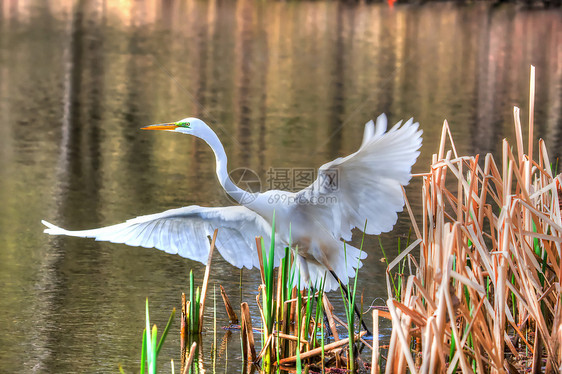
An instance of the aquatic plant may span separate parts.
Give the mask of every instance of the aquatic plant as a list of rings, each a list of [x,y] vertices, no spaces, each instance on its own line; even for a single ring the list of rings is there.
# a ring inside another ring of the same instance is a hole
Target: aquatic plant
[[[176,310],[174,307],[162,334],[159,340],[157,338],[157,328],[155,324],[150,329],[150,323],[148,297],[146,300],[146,326],[142,334],[140,373],[143,374],[148,370],[149,374],[157,374],[157,359],[172,323]],[[125,372],[121,366],[119,366],[120,373],[124,374]],[[173,371],[173,360],[172,362],[172,373]]]
[[[408,370],[413,373],[453,372],[457,371],[486,373],[531,371],[553,373],[562,366],[562,303],[559,289],[561,273],[562,216],[560,206],[562,192],[560,176],[554,175],[544,141],[539,139],[536,160],[533,128],[534,86],[534,72],[532,68],[528,144],[525,151],[519,108],[514,109],[516,153],[504,139],[500,165],[490,153],[483,157],[458,155],[448,124],[444,122],[439,150],[434,156],[430,170],[420,175],[423,179],[422,195],[423,205],[421,225],[417,223],[407,202],[407,206],[417,240],[392,261],[387,268],[388,308],[392,324],[392,333],[387,354],[386,372],[404,373]],[[404,291],[397,296],[391,277],[392,268],[406,259],[412,274],[403,276]],[[410,253],[416,248],[420,249],[419,263]],[[447,138],[451,147],[446,151]]]
[[[263,238],[256,238],[256,242],[259,258],[260,256],[260,270],[262,278],[262,284],[260,288],[262,292],[262,300],[263,304],[261,310],[263,325],[262,340],[264,344],[262,364],[263,370],[267,372],[271,371],[273,339],[272,338],[274,322],[277,314],[275,308],[276,301],[274,297],[274,273],[275,251],[275,211],[272,218],[272,230],[270,244],[268,253],[264,250],[265,246]]]
[[[181,328],[180,332],[181,336],[181,351],[182,373],[187,366],[186,366],[189,359],[188,355],[193,352],[186,350],[191,345],[192,345],[202,331],[203,327],[203,319],[205,307],[205,303],[210,274],[210,269],[216,241],[218,229],[215,229],[211,242],[207,263],[201,289],[199,287],[195,288],[195,283],[192,269],[189,275],[189,299],[187,299],[185,293],[182,293],[181,303],[182,307],[181,320]]]
[[[298,247],[294,248],[294,257],[289,247],[285,247],[285,255],[279,266],[276,284],[274,271],[275,221],[273,218],[273,230],[268,251],[265,250],[266,244],[262,238],[256,238],[256,246],[260,260],[260,272],[262,281],[256,298],[262,321],[261,337],[262,347],[260,353],[256,354],[252,323],[248,305],[245,301],[241,305],[241,341],[244,360],[247,364],[261,362],[261,370],[266,373],[289,369],[298,373],[311,366],[325,367],[325,360],[328,356],[339,362],[348,362],[353,359],[353,354],[344,359],[344,350],[340,349],[347,344],[353,345],[365,332],[355,335],[354,327],[349,328],[347,324],[336,317],[324,291],[325,279],[320,280],[318,284],[310,284],[306,290],[302,290],[300,272],[295,265],[295,258],[298,254]],[[337,341],[333,344],[325,344],[324,323],[324,315],[330,322],[330,330]],[[347,330],[352,331],[350,338],[339,340],[335,324],[335,319]],[[355,303],[356,283],[353,289],[353,296],[348,303]],[[225,305],[229,310],[228,299],[224,294]]]
[[[353,373],[356,373],[355,356],[355,319],[356,297],[358,274],[360,263],[357,263],[355,276],[353,281],[353,285],[349,284],[346,292],[343,285],[340,282],[340,289],[345,311],[345,315],[347,320],[347,329],[349,338],[348,353],[348,370]],[[363,234],[360,249],[360,253],[363,249],[364,239],[364,234]],[[345,260],[347,265],[347,250],[346,252]],[[346,250],[346,246],[344,244],[344,250]],[[361,321],[359,321],[359,325],[361,325]],[[366,228],[367,223],[365,223]]]

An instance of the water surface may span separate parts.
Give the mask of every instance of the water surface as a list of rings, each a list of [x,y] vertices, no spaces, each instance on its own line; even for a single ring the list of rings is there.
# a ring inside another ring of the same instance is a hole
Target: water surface
[[[41,218],[74,229],[105,226],[136,216],[192,204],[218,206],[231,204],[216,181],[212,151],[200,140],[175,134],[138,131],[141,126],[193,116],[201,117],[216,130],[228,153],[230,169],[245,167],[256,171],[266,188],[270,169],[315,168],[334,158],[351,153],[359,146],[364,123],[385,111],[392,122],[414,116],[424,130],[424,146],[414,172],[425,172],[437,146],[443,120],[449,120],[460,154],[497,153],[503,137],[513,138],[512,106],[521,106],[524,119],[528,116],[529,64],[537,66],[535,136],[545,138],[552,157],[562,154],[562,17],[560,11],[526,10],[511,6],[492,8],[484,4],[461,6],[446,3],[396,6],[316,2],[129,1],[117,2],[80,1],[76,2],[0,2],[0,272],[0,372],[115,372],[119,362],[131,372],[137,370],[146,296],[150,301],[153,319],[162,329],[172,307],[179,305],[179,294],[187,289],[187,275],[190,268],[202,279],[203,266],[156,250],[42,234]],[[211,284],[223,284],[235,304],[255,300],[258,271],[244,271],[240,290],[240,272],[216,256]],[[366,302],[380,304],[386,293],[383,264],[377,238],[367,238],[366,249],[369,254],[359,278]],[[222,372],[241,371],[238,334],[229,339],[224,341],[215,367]],[[169,372],[168,358],[179,359],[177,322],[162,355],[163,372]],[[409,224],[406,215],[401,215],[395,232],[381,236],[390,253],[398,237],[407,235]],[[419,210],[419,180],[414,180],[407,190],[414,209]],[[204,336],[203,349],[207,358],[213,343],[212,333]],[[222,307],[218,309],[218,325],[227,323]],[[202,365],[213,371],[213,362],[207,359]]]

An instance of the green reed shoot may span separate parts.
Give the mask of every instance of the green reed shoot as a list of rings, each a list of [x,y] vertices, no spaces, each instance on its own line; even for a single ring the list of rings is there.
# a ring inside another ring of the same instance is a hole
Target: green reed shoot
[[[195,284],[194,279],[193,272],[191,269],[189,278],[190,282],[189,307],[189,309],[186,316],[187,320],[188,332],[191,334],[200,334],[199,327],[200,303],[200,290],[199,286],[195,291]]]
[[[354,326],[355,320],[354,308],[355,302],[355,294],[358,269],[356,269],[355,279],[353,288],[350,283],[348,286],[348,297],[346,298],[343,287],[340,282],[340,288],[342,299],[344,304],[345,314],[347,321],[347,326],[349,338],[348,361],[348,370],[353,373],[355,372],[354,345],[355,346],[354,338],[355,330]],[[345,263],[347,268],[347,254],[346,245],[344,242]]]
[[[290,307],[285,302],[291,298],[291,293],[294,287],[296,268],[294,261],[291,261],[291,257],[290,248],[286,246],[285,250],[285,254],[280,264],[281,268],[281,300],[279,300],[279,307],[280,319],[288,322],[289,318]],[[289,326],[286,323],[285,326]],[[288,331],[284,331],[285,333]]]
[[[323,320],[323,308],[322,306],[321,311],[322,319],[318,320],[321,321],[320,329],[321,327],[321,369],[323,374],[325,371],[324,363],[325,357],[325,351],[324,349],[325,343],[324,324],[322,320]],[[322,301],[322,298],[318,299]]]
[[[322,327],[323,325],[323,305],[322,301],[323,297],[325,281],[325,276],[323,280],[320,281],[319,287],[315,287],[318,291],[315,297],[316,301],[316,307],[314,319],[314,327],[311,336],[310,342],[311,346],[315,347],[317,338],[318,322],[320,321]],[[324,340],[322,335],[322,346]]]
[[[303,335],[305,339],[308,339],[309,328],[312,317],[312,312],[313,292],[313,288],[310,284],[309,286],[307,296],[306,308],[305,313],[304,319],[305,321]]]
[[[275,212],[272,218],[272,228],[269,252],[265,251],[265,243],[262,237],[261,239],[262,255],[263,262],[264,286],[262,289],[263,311],[264,324],[263,333],[263,342],[265,343],[273,332],[273,325],[276,317],[275,313],[274,284],[274,273],[275,251]],[[271,368],[271,351],[272,344],[269,344],[263,357],[263,362],[262,367],[266,372],[270,372]]]
[[[289,334],[290,320],[290,305],[285,302],[291,298],[291,293],[294,286],[295,271],[294,262],[291,257],[291,250],[289,246],[284,248],[284,255],[280,263],[279,277],[277,281],[280,292],[278,298],[276,308],[277,311],[276,318],[278,330],[285,334]],[[279,362],[282,357],[287,357],[289,354],[289,344],[285,343],[278,335],[276,340],[277,350],[276,356],[278,364],[277,369],[279,372]],[[291,227],[289,229],[291,233]]]
[[[403,275],[405,267],[405,260],[400,264],[398,264],[398,268],[396,273],[390,277],[391,281],[394,291],[394,296],[397,300],[401,300],[401,293],[404,279]],[[383,246],[381,238],[379,236],[379,245],[383,254],[387,267],[389,266],[389,262]],[[406,249],[410,245],[412,229],[411,231],[411,227],[408,234],[407,241],[405,247]],[[401,239],[402,238],[398,237],[398,246],[397,244],[398,252],[398,256],[402,251]],[[398,280],[395,283],[395,278]]]
[[[347,321],[347,326],[349,338],[348,365],[348,370],[353,373],[356,371],[354,354],[355,340],[355,305],[357,286],[358,275],[364,241],[367,222],[365,222],[359,253],[357,266],[355,272],[353,287],[349,283],[348,288],[347,300],[344,293],[343,287],[340,282],[340,289],[344,305],[345,313]],[[344,255],[346,267],[347,269],[347,248],[344,241]],[[360,319],[358,323],[362,323]]]
[[[277,317],[279,329],[285,334],[289,334],[291,323],[291,304],[286,302],[291,299],[291,297],[295,282],[296,273],[298,273],[294,259],[292,259],[290,247],[285,247],[285,254],[280,264],[281,270],[280,269],[281,279],[277,282],[281,281],[281,285],[280,300],[277,301],[278,309]],[[282,344],[278,344],[278,356],[285,357],[289,356],[290,350],[289,343],[285,342],[279,342]],[[298,254],[298,247],[295,249]]]
[[[300,356],[300,352],[301,346],[300,342],[301,338],[301,327],[300,329],[301,321],[302,295],[300,291],[301,287],[300,288],[301,283],[300,270],[297,275],[297,306],[296,311],[297,315],[296,324],[297,333],[296,356],[296,370],[297,374],[302,374],[302,364]]]
[[[286,307],[285,302],[291,298],[291,293],[294,286],[295,278],[295,265],[294,261],[291,261],[291,253],[289,247],[285,247],[285,253],[280,265],[281,267],[281,291],[280,310],[281,318],[285,318],[285,311],[290,308]]]
[[[390,277],[391,281],[394,291],[395,298],[398,300],[400,300],[400,290],[396,285],[394,280],[394,276],[391,275]],[[381,238],[379,237],[378,236],[379,244],[379,245],[383,254],[387,268],[389,265],[389,263],[388,258],[384,250],[384,249]]]
[[[143,332],[141,351],[141,360],[140,373],[144,374],[148,368],[148,374],[156,374],[157,366],[157,359],[170,328],[177,309],[173,309],[163,332],[157,344],[157,329],[156,325],[153,325],[151,334],[147,334],[147,331],[150,331],[150,322],[148,301],[148,297],[146,300],[146,326]],[[125,373],[120,365],[119,369],[121,374]]]
[[[282,302],[280,305],[280,312],[282,316],[284,314],[285,306],[284,302],[289,299],[293,278],[289,277],[291,266],[291,261],[290,248],[285,246],[285,251],[283,259],[281,261],[281,296]]]

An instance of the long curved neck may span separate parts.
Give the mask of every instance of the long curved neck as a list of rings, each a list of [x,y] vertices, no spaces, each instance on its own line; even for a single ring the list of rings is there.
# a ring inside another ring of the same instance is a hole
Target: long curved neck
[[[207,129],[209,130],[197,135],[202,139],[211,147],[215,155],[216,161],[216,172],[219,182],[228,195],[230,196],[240,204],[245,205],[253,200],[256,194],[252,192],[241,189],[233,183],[228,174],[227,165],[227,157],[224,148],[217,135],[209,128]]]

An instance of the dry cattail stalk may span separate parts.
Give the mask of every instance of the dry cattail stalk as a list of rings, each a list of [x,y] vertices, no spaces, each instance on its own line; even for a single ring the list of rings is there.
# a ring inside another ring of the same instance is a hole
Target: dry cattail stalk
[[[395,300],[391,284],[392,268],[411,254],[405,252],[388,266],[387,277],[389,296],[388,304],[393,326],[386,366],[387,372],[405,373],[408,368],[411,373],[464,372],[498,373],[530,369],[556,372],[562,366],[562,337],[560,331],[562,308],[560,283],[561,273],[562,226],[561,211],[561,179],[553,174],[544,142],[538,141],[538,159],[533,160],[533,118],[530,114],[528,154],[524,149],[518,108],[514,109],[517,157],[513,154],[510,144],[504,139],[501,163],[497,163],[489,153],[482,161],[478,156],[458,156],[447,121],[444,123],[439,151],[434,157],[430,171],[423,174],[422,198],[423,212],[421,227],[418,227],[410,208],[406,203],[418,241],[413,244],[420,249],[419,266],[415,266],[415,273],[402,283],[407,285],[399,300]],[[417,349],[422,358],[415,361],[410,348],[414,329],[419,329]],[[533,104],[534,81],[531,85],[531,108]],[[447,137],[451,145],[451,151],[446,146]]]

